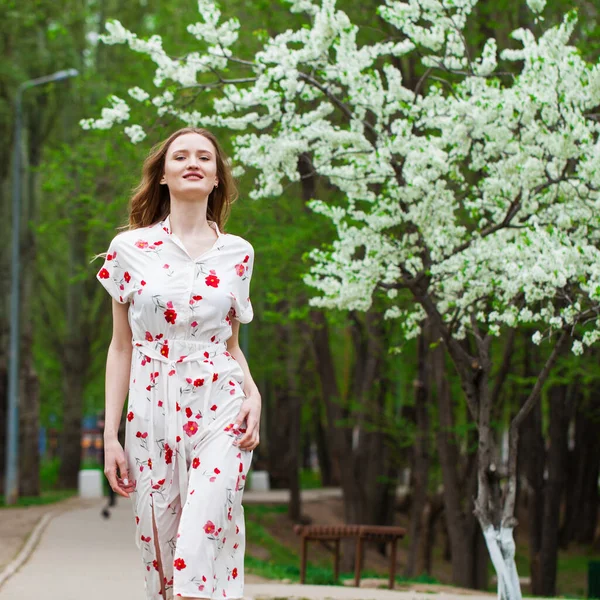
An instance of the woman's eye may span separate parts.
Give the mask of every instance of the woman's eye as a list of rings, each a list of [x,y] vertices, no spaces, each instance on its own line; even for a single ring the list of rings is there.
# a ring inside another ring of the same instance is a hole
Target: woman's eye
[[[174,160],[178,160],[185,157],[182,156],[178,156],[174,158],[176,159]]]

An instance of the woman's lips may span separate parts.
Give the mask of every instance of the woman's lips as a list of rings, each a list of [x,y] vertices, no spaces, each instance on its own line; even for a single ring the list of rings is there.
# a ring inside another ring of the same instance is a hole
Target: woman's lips
[[[200,180],[204,178],[200,175],[196,174],[187,174],[189,175],[184,175],[184,178],[187,179],[191,179]]]

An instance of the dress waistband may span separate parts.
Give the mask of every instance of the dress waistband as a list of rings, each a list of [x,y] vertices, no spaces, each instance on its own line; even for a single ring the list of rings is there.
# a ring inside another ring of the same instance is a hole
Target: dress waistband
[[[227,346],[225,342],[207,342],[191,340],[182,340],[156,339],[151,341],[133,339],[132,344],[134,348],[138,348],[142,353],[148,357],[162,362],[175,364],[196,361],[208,361],[221,354],[227,354]]]

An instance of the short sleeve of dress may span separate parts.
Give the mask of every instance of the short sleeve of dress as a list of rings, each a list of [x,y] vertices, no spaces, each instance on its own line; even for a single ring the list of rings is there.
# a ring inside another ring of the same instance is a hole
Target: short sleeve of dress
[[[237,320],[242,323],[249,323],[253,318],[253,309],[250,297],[250,284],[254,262],[254,249],[248,242],[245,252],[240,253],[240,260],[235,266],[237,276],[233,294],[232,304],[233,308],[232,315]]]
[[[129,294],[131,290],[131,274],[129,273],[125,255],[123,241],[119,234],[110,243],[104,263],[97,273],[96,277],[113,299],[122,304],[128,303],[129,298]]]

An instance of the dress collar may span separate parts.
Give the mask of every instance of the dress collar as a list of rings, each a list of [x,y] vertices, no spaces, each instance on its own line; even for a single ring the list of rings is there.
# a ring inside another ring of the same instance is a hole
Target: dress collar
[[[161,223],[162,228],[166,231],[167,234],[171,235],[170,213]],[[217,235],[217,240],[221,240],[223,235],[219,229],[217,223],[213,221],[208,220],[207,222],[212,229],[216,231]]]

